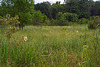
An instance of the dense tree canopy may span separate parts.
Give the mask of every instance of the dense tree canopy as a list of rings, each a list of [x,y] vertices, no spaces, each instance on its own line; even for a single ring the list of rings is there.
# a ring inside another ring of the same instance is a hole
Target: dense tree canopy
[[[94,4],[94,7],[95,15],[100,15],[100,1],[96,1]]]
[[[35,10],[39,10],[47,16],[47,17],[51,19],[51,11],[50,6],[51,8],[50,4],[46,3],[48,2],[42,2],[44,3],[39,3],[35,5]]]
[[[64,9],[65,6],[60,4],[60,2],[56,2],[56,4],[54,4],[51,6],[52,14],[52,18],[55,19],[56,19],[56,14],[57,16],[58,12],[64,12],[65,8]]]
[[[32,19],[30,18],[31,16],[30,11],[34,10],[33,9],[34,0],[2,0],[2,5],[1,3],[2,7],[3,14],[5,17],[6,14],[10,14],[12,16],[18,15],[20,19],[18,20],[22,23],[19,25],[23,27],[27,22],[31,22],[28,20]]]
[[[71,20],[73,20],[72,18],[76,16],[77,18],[77,19],[81,20],[82,18],[86,19],[90,19],[92,15],[93,16],[99,16],[100,14],[100,1],[93,2],[95,1],[91,0],[63,0],[66,2],[63,4],[61,4],[60,1],[55,2],[57,3],[50,4],[50,2],[46,2],[35,4],[34,5],[34,0],[2,0],[1,2],[0,11],[0,15],[1,17],[5,17],[7,15],[5,14],[10,14],[12,18],[13,17],[16,15],[20,16],[19,17],[20,24],[19,26],[23,27],[24,25],[35,24],[45,23],[46,20],[51,21],[52,18],[53,22],[55,20],[59,20],[60,24],[59,22],[59,25],[66,25],[66,21],[72,22],[76,22]],[[58,18],[62,13],[64,15],[58,19]],[[66,19],[65,20],[65,15],[68,18]]]

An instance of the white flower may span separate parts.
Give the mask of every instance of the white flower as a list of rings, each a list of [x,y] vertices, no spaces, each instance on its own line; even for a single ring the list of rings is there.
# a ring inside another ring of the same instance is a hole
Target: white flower
[[[28,39],[25,35],[24,37],[24,41],[27,41]]]

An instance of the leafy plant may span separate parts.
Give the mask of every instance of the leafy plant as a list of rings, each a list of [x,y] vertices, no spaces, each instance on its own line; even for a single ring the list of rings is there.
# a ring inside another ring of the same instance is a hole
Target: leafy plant
[[[20,22],[18,20],[19,18],[17,14],[15,17],[10,17],[9,13],[8,15],[7,13],[6,18],[7,18],[6,23],[8,26],[8,31],[6,33],[8,39],[10,40],[11,37],[13,33],[15,33],[19,28],[19,26]]]
[[[94,19],[91,21],[89,21],[88,26],[89,29],[95,29],[99,27],[100,27],[100,17],[98,16],[94,16]]]
[[[78,15],[73,13],[65,13],[59,12],[56,17],[57,21],[58,20],[57,24],[60,25],[68,25],[68,22],[77,22],[78,20]]]
[[[88,23],[88,19],[84,18],[79,19],[79,22],[77,23],[82,24],[87,24]]]
[[[32,14],[33,18],[33,24],[36,25],[40,25],[46,21],[47,20],[47,16],[43,14],[39,11],[34,11],[33,16]]]

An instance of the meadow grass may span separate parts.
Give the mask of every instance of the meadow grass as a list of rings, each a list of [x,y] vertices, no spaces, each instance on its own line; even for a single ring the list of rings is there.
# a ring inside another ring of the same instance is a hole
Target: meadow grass
[[[11,39],[9,43],[5,35],[6,29],[4,30],[0,29],[0,66],[3,67],[100,67],[100,29],[93,30],[89,30],[86,25],[79,25],[75,26],[41,26],[43,27],[35,26],[26,26],[23,31],[21,30],[13,34]],[[27,39],[25,42],[24,37],[27,37]]]

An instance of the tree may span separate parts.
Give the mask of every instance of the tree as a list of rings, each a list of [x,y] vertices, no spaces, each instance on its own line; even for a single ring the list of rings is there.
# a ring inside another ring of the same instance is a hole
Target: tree
[[[44,24],[47,19],[47,16],[43,14],[39,11],[35,11],[35,9],[32,15],[34,24],[33,22],[33,24],[36,25],[42,25],[43,22]]]
[[[47,2],[42,2],[44,3],[39,3],[35,5],[35,10],[39,10],[43,13],[50,19],[51,19],[51,13],[50,4],[47,4]]]
[[[56,24],[61,25],[67,25],[68,22],[77,22],[78,20],[78,15],[73,13],[65,13],[59,12],[56,17],[56,18],[58,21],[58,23]]]
[[[67,21],[66,18],[65,18],[63,13],[61,12],[60,12],[56,15],[57,23],[56,21],[57,25],[58,25],[62,26],[67,25]]]
[[[65,5],[61,5],[60,2],[56,2],[56,4],[53,4],[51,7],[52,12],[51,10],[52,14],[52,18],[55,19],[56,19],[56,14],[57,16],[58,12],[64,12],[65,11],[64,6],[65,8]]]
[[[67,10],[67,11],[71,13],[75,13],[78,14],[79,13],[79,9],[78,2],[80,1],[76,0],[66,0]]]
[[[0,8],[0,16],[3,16],[2,7],[1,5]]]
[[[9,13],[8,9],[9,10],[10,9],[9,6],[5,5],[7,4],[3,2],[1,2],[0,11],[0,15],[3,16],[7,16],[5,15]],[[4,0],[2,0],[2,1],[3,1]]]
[[[89,19],[90,15],[90,2],[93,0],[65,0],[66,6],[67,4],[67,8],[68,10],[66,11],[73,13],[75,13],[79,15],[79,18],[85,18]]]
[[[100,1],[96,1],[94,4],[94,10],[95,14],[94,12],[95,15],[100,15]]]
[[[90,15],[90,6],[88,0],[80,0],[79,3],[79,11],[80,9],[79,14],[79,18],[85,18],[89,19]]]
[[[30,11],[34,10],[33,9],[34,0],[2,0],[2,5],[3,9],[8,9],[8,12],[4,13],[7,14],[8,13],[12,16],[18,15],[19,16],[20,26],[21,27],[23,28],[24,25],[27,24],[27,18],[29,20],[32,18],[29,18],[30,14]],[[26,20],[25,21],[25,19],[26,19]]]

